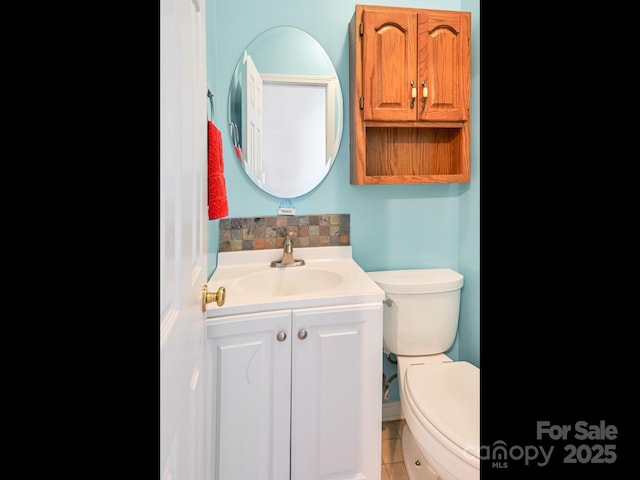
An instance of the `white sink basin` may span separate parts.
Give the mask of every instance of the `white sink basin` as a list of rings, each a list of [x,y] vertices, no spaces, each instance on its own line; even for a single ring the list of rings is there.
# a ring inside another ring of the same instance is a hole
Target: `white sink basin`
[[[280,249],[218,253],[218,266],[208,283],[209,291],[217,291],[220,286],[225,287],[225,303],[219,307],[215,301],[207,305],[207,316],[210,318],[280,309],[305,308],[378,302],[384,301],[384,292],[360,267],[353,259],[350,246],[300,247],[294,250],[295,259],[304,259],[305,265],[281,267],[271,267],[271,262],[280,260],[283,256]]]
[[[276,268],[247,275],[237,280],[234,285],[237,290],[244,294],[253,294],[260,293],[275,296],[300,295],[313,293],[336,287],[343,282],[343,276],[336,272],[304,266],[295,266],[297,267]]]

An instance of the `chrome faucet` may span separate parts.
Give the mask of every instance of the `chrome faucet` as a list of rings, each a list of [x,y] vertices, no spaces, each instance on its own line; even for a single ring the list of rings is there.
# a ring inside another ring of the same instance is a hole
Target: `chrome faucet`
[[[280,267],[297,266],[304,265],[306,261],[302,260],[294,259],[293,254],[293,247],[291,238],[294,232],[289,232],[285,238],[283,248],[283,256],[281,260],[271,262],[271,267]]]

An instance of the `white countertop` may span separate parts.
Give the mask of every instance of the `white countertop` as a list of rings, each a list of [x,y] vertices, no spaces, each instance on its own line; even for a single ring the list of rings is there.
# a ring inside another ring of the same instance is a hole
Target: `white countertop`
[[[304,260],[306,265],[278,268],[278,270],[289,269],[315,269],[328,270],[339,274],[343,280],[339,284],[310,293],[293,295],[272,295],[268,288],[254,289],[249,293],[238,288],[237,282],[246,276],[277,269],[270,266],[271,262],[282,258],[282,249],[275,249],[229,252],[219,252],[217,268],[208,283],[209,292],[216,292],[222,285],[226,291],[224,306],[219,306],[214,302],[207,305],[207,317],[212,318],[230,315],[293,308],[300,308],[380,302],[384,300],[384,292],[353,259],[351,246],[328,246],[319,247],[294,248],[293,254],[294,258]]]

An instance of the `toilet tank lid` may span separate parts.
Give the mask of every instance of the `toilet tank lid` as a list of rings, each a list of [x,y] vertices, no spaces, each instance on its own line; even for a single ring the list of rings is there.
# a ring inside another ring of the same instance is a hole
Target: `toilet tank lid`
[[[369,276],[387,293],[433,293],[450,291],[460,289],[463,285],[463,275],[449,268],[436,268],[432,269],[411,269],[367,272]]]

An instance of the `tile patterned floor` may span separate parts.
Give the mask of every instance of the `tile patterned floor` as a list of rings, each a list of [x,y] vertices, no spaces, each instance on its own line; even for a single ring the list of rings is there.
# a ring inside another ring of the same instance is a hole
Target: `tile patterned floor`
[[[386,421],[382,423],[382,451],[381,480],[409,480],[403,461],[402,452],[401,436],[402,428],[405,422],[404,420],[399,420],[395,421]]]

